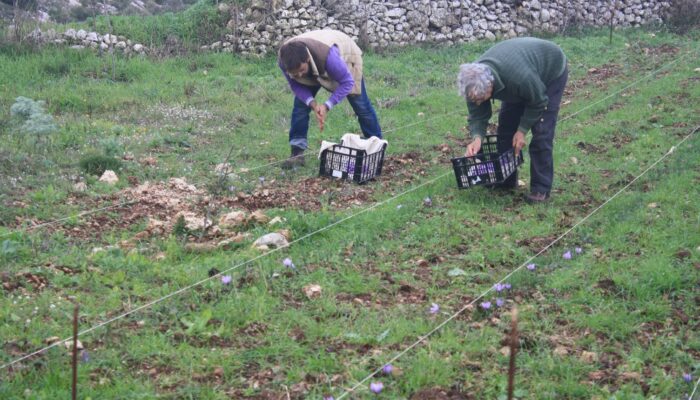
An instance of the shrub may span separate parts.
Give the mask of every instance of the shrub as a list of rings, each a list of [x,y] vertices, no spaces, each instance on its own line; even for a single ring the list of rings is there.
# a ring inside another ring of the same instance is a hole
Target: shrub
[[[666,22],[670,29],[675,32],[680,34],[684,34],[692,30],[700,27],[700,2],[697,0],[671,0],[671,5],[666,20]]]
[[[24,133],[33,134],[39,136],[45,136],[58,131],[58,126],[53,122],[53,117],[44,110],[44,101],[35,101],[29,98],[20,96],[15,99],[15,103],[11,107],[11,116],[21,121],[20,131]]]
[[[79,162],[79,166],[85,173],[98,176],[102,175],[107,170],[118,171],[121,167],[121,161],[113,157],[107,156],[105,155],[93,154],[83,157]]]

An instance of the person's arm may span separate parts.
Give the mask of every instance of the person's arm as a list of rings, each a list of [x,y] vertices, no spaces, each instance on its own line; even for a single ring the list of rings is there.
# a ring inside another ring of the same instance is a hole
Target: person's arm
[[[308,106],[315,99],[310,89],[306,86],[296,81],[289,76],[282,66],[278,64],[288,82],[289,86],[296,97],[303,102]]]
[[[480,137],[482,140],[485,135],[488,122],[492,116],[492,112],[490,100],[486,100],[477,106],[475,103],[467,102],[468,112],[469,110],[468,124],[470,132],[472,138]]]
[[[338,85],[331,95],[328,100],[324,103],[329,111],[334,106],[342,101],[351,91],[355,84],[354,80],[346,63],[341,57],[337,46],[331,46],[327,59],[325,68],[329,78],[338,83]]]

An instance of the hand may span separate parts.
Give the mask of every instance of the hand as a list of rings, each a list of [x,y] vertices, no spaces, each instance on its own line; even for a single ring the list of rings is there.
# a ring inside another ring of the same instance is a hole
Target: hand
[[[477,154],[481,148],[481,143],[482,145],[481,139],[480,137],[476,137],[467,145],[466,154],[464,154],[468,157],[473,156]]]
[[[324,128],[325,122],[325,120],[328,110],[327,106],[324,104],[316,104],[312,107],[314,108],[315,115],[319,125],[319,129],[322,133]]]
[[[515,151],[515,152],[516,157],[525,146],[526,145],[525,138],[525,133],[519,130],[518,130],[513,137],[513,139],[512,144]]]

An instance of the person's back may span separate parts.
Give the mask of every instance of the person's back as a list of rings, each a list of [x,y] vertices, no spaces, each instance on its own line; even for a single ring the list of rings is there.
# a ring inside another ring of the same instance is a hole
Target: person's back
[[[489,65],[504,79],[515,81],[522,79],[532,79],[535,73],[542,81],[546,85],[561,75],[566,67],[566,57],[560,47],[550,41],[529,37],[523,37],[506,40],[495,45],[485,52],[476,62]]]

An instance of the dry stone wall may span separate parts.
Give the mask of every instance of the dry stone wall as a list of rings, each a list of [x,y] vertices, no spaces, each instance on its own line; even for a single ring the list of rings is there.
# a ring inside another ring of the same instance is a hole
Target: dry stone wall
[[[232,14],[228,26],[231,31],[223,40],[202,48],[204,49],[251,54],[264,54],[277,48],[282,40],[312,29],[332,28],[344,31],[366,47],[378,48],[425,43],[451,44],[484,39],[492,40],[521,36],[538,32],[561,32],[572,26],[608,26],[612,15],[614,26],[634,26],[662,22],[670,7],[669,1],[621,0],[593,1],[585,0],[501,0],[368,0],[254,0],[246,10],[235,10],[227,6],[220,7],[220,11]]]

